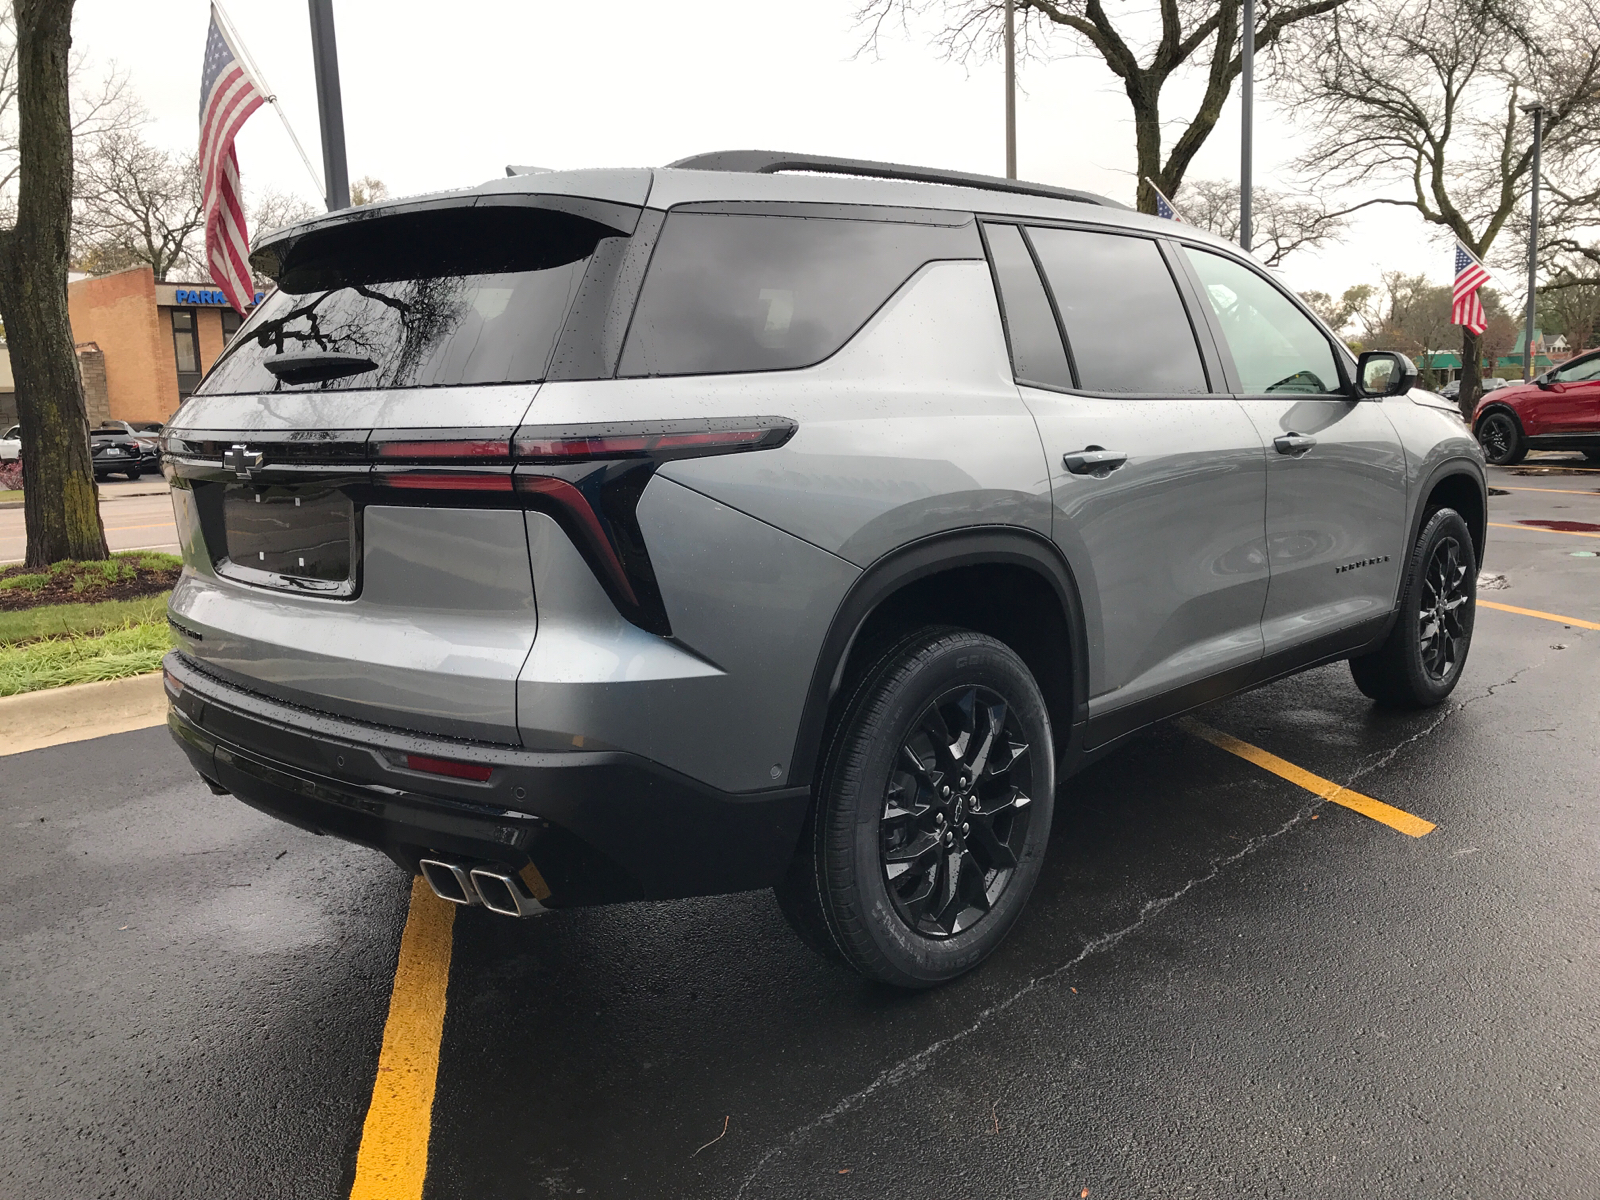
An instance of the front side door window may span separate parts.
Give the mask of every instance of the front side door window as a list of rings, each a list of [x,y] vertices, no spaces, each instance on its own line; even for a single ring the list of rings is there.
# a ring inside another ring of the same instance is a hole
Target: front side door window
[[[1579,432],[1589,434],[1600,434],[1600,354],[1570,361],[1555,370],[1551,382],[1554,386],[1545,392],[1542,407],[1546,415],[1545,425],[1552,432]]]
[[[1387,614],[1395,604],[1404,555],[1407,479],[1404,453],[1382,402],[1358,400],[1346,385],[1334,347],[1320,327],[1270,280],[1242,260],[1189,246],[1184,251],[1209,306],[1216,335],[1231,362],[1232,386],[1266,446],[1268,466],[1266,522],[1271,581],[1262,623],[1266,652],[1289,648]]]
[[[1100,741],[1151,718],[1148,704],[1193,681],[1252,664],[1261,654],[1260,615],[1268,584],[1262,526],[1266,470],[1260,440],[1236,400],[1211,392],[1197,339],[1162,248],[1154,239],[1095,231],[996,224],[986,227],[1023,398],[1036,419],[1050,472],[1053,536],[1081,585],[1089,636],[1090,712]],[[1070,363],[1070,381],[1054,382]]]

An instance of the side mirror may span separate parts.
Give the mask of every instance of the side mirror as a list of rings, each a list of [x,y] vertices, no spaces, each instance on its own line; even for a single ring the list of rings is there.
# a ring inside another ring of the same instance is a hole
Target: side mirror
[[[1379,398],[1406,393],[1417,384],[1419,372],[1408,356],[1397,352],[1371,351],[1362,353],[1358,361],[1356,377],[1356,391],[1360,398]]]

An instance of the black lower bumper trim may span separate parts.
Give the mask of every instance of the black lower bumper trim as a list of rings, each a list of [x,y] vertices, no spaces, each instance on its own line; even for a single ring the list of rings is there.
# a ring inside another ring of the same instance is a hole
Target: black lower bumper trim
[[[305,829],[378,848],[413,871],[419,858],[433,855],[520,868],[531,861],[551,888],[550,908],[715,894],[772,886],[792,857],[809,801],[809,790],[792,788],[747,795],[720,793],[639,756],[615,752],[546,753],[458,742],[311,713],[248,693],[206,675],[175,651],[167,656],[170,730],[202,777],[253,807]],[[488,784],[421,777],[404,767],[406,753],[488,764],[494,769]]]

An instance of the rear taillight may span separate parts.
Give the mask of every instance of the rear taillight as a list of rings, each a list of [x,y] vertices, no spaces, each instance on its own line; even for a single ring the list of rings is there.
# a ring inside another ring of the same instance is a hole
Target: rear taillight
[[[485,765],[463,763],[420,755],[406,754],[405,759],[407,768],[414,771],[478,782],[488,782],[492,773],[492,768]]]
[[[552,462],[644,458],[658,461],[775,448],[790,439],[798,425],[783,416],[658,422],[637,422],[603,426],[525,426],[517,432],[512,446],[518,461]]]

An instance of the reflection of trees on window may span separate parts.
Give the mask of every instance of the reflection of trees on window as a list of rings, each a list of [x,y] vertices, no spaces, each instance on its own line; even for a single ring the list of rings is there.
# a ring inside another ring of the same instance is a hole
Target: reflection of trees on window
[[[379,363],[376,380],[364,381],[363,386],[403,386],[413,381],[436,348],[448,337],[467,311],[465,277],[441,277],[378,285],[357,285],[293,299],[287,312],[263,322],[254,332],[257,344],[278,354],[315,350],[360,355]]]

